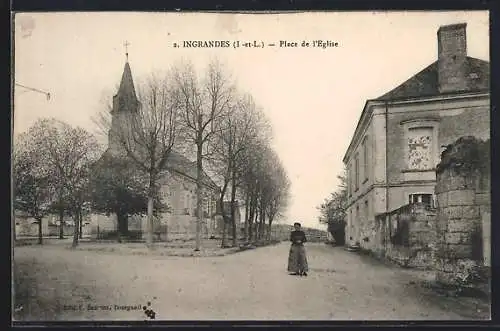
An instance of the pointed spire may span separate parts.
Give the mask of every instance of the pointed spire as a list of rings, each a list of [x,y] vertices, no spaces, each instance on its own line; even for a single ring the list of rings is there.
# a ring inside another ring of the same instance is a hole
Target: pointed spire
[[[124,70],[122,76],[118,93],[118,95],[126,95],[136,97],[135,89],[132,76],[131,69],[129,63],[130,62],[126,62],[124,68]]]
[[[135,89],[132,75],[130,67],[128,60],[125,64],[118,92],[114,97],[113,112],[122,111],[135,110],[137,106],[138,102]]]

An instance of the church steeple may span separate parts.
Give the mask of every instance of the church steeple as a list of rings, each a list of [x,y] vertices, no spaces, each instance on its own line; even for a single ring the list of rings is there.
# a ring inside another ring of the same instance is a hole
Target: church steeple
[[[117,94],[113,98],[113,112],[131,111],[135,111],[138,105],[138,102],[134,85],[131,71],[130,66],[128,60],[128,51],[127,53],[127,60],[125,64],[119,88]]]
[[[111,127],[108,134],[108,144],[110,152],[114,153],[123,154],[123,149],[120,140],[120,136],[127,127],[127,126],[122,125],[132,118],[129,116],[137,112],[139,106],[139,102],[136,93],[129,62],[127,58],[123,71],[119,88],[117,92],[113,97],[113,107],[111,111],[112,118],[111,121]]]

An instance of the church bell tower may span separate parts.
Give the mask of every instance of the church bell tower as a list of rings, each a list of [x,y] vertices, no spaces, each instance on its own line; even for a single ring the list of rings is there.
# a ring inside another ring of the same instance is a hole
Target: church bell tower
[[[135,89],[130,66],[128,59],[128,50],[126,50],[126,60],[119,88],[117,92],[113,97],[113,104],[111,112],[112,119],[111,120],[111,126],[108,138],[108,147],[114,152],[120,152],[123,148],[120,143],[120,139],[127,127],[126,122],[130,120],[130,116],[137,112],[139,104]],[[125,43],[126,48],[129,44]]]

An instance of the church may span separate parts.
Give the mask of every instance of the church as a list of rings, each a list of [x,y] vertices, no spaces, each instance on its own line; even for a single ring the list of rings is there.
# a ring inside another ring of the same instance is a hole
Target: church
[[[196,180],[197,176],[196,161],[192,161],[183,155],[173,151],[167,161],[165,168],[161,173],[160,184],[160,195],[163,202],[169,207],[167,211],[159,214],[154,220],[154,231],[157,239],[163,240],[182,239],[188,240],[195,237],[197,216],[196,209],[197,204],[196,189]],[[137,97],[130,65],[127,57],[118,91],[113,98],[113,104],[111,112],[112,119],[108,137],[108,149],[104,152],[103,157],[120,154],[121,147],[115,133],[120,122],[126,119],[128,115],[138,107],[139,101]],[[209,238],[214,236],[219,229],[217,213],[217,202],[219,198],[220,190],[216,183],[203,171],[203,211],[202,238]],[[93,213],[91,217],[92,237],[106,238],[106,233],[116,233],[118,227],[117,215],[106,215]],[[146,216],[128,215],[128,232],[141,235],[146,233],[147,225]]]

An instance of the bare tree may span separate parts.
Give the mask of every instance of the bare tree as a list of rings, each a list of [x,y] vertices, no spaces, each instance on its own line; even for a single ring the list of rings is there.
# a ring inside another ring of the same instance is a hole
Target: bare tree
[[[244,196],[245,204],[245,219],[247,232],[246,236],[248,241],[264,239],[264,235],[267,228],[267,239],[270,240],[270,231],[273,220],[282,214],[287,205],[288,201],[290,183],[285,170],[278,156],[271,146],[269,135],[261,135],[254,139],[243,154],[241,172],[241,190]]]
[[[204,177],[203,166],[203,161],[206,156],[208,144],[217,131],[218,123],[230,107],[233,94],[234,88],[228,76],[219,62],[214,61],[210,62],[203,78],[199,79],[196,72],[191,64],[183,65],[176,73],[176,87],[179,92],[181,101],[180,107],[181,107],[180,117],[183,124],[183,132],[188,142],[194,143],[196,150],[197,184],[197,207],[196,238],[195,251],[199,250],[201,245],[200,240],[201,226],[203,219],[202,207],[203,201],[203,181]]]
[[[267,235],[269,241],[271,238],[271,232],[272,224],[276,217],[281,216],[283,212],[288,205],[289,197],[290,181],[280,159],[275,153],[271,156],[270,171],[270,184],[268,188],[269,190],[269,198],[266,210],[266,214],[268,221],[268,230]]]
[[[40,167],[40,156],[36,150],[32,149],[27,133],[16,137],[12,155],[13,165],[13,181],[14,209],[27,213],[30,217],[34,218],[38,225],[38,243],[43,244],[42,220],[49,212],[55,195],[53,191],[53,186],[51,180],[51,175],[48,168]]]
[[[265,155],[265,149],[267,145],[267,141],[264,139],[255,139],[245,151],[243,161],[246,165],[244,168],[240,169],[242,172],[243,190],[245,194],[246,215],[245,216],[246,227],[248,232],[246,236],[247,240],[251,242],[254,238],[255,230],[254,224],[257,224],[257,220],[259,217],[259,209],[261,198],[261,188],[265,181],[263,174]]]
[[[120,95],[115,96],[114,112],[110,119],[106,113],[101,113],[96,120],[102,129],[109,132],[110,151],[116,155],[130,160],[147,178],[148,193],[147,218],[147,246],[152,248],[153,238],[154,202],[158,187],[158,182],[167,166],[168,159],[174,149],[175,144],[179,142],[180,130],[178,112],[180,105],[180,96],[173,83],[172,76],[168,74],[162,77],[151,75],[138,85],[137,94],[137,100],[131,97],[122,100]]]
[[[74,128],[64,122],[50,118],[37,121],[26,133],[23,138],[25,142],[23,146],[29,149],[20,156],[33,158],[30,162],[35,165],[32,174],[44,174],[37,179],[45,178],[45,184],[50,186],[52,207],[58,210],[60,226],[59,238],[64,238],[64,216],[69,204],[68,198],[72,195],[80,180],[84,180],[84,169],[92,162],[96,160],[100,152],[100,147],[94,137],[82,128]]]
[[[347,187],[347,179],[348,171],[346,167],[344,167],[342,174],[337,176],[339,183],[336,190],[329,195],[317,208],[320,212],[319,222],[328,225],[328,230],[332,235],[337,245],[338,244],[343,244],[345,240],[346,212],[346,208],[348,196]]]
[[[90,203],[90,184],[91,166],[97,160],[93,158],[93,159],[81,165],[79,169],[75,173],[72,179],[67,182],[67,191],[68,195],[67,200],[67,206],[69,213],[73,218],[75,224],[74,229],[72,247],[77,247],[79,239],[82,239],[82,225],[84,208],[86,204]]]
[[[244,162],[244,151],[250,147],[251,141],[257,138],[259,133],[258,121],[255,104],[251,95],[240,95],[231,106],[226,114],[222,118],[211,147],[212,155],[208,160],[212,162],[213,168],[216,168],[222,183],[222,187],[219,202],[224,220],[222,236],[222,247],[225,247],[226,225],[230,220],[232,223],[232,245],[236,246],[237,242],[236,205],[236,200],[237,190],[241,183],[243,170],[246,165]],[[224,209],[224,199],[230,186],[230,215],[229,220]]]

